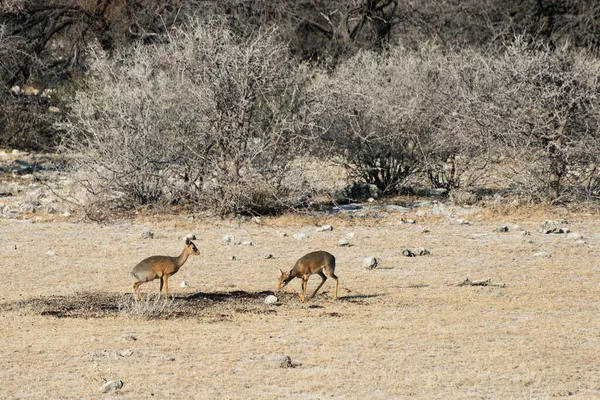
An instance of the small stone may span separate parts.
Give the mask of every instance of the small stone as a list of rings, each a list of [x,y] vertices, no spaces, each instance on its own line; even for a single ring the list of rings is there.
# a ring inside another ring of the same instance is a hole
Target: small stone
[[[521,228],[520,234],[524,236],[528,236],[532,234],[527,230],[523,229],[522,230]]]
[[[350,243],[349,239],[345,238],[343,238],[338,241],[338,246],[342,247],[346,247],[350,245]]]
[[[225,234],[222,239],[222,243],[227,245],[236,243],[235,238],[235,236],[231,234]]]
[[[277,235],[280,237],[286,237],[288,236],[286,232],[283,232],[277,231]]]
[[[378,266],[379,262],[375,257],[368,257],[364,259],[363,258],[362,267],[369,270],[376,268]]]
[[[281,361],[280,364],[280,368],[293,368],[294,366],[292,362],[291,357],[287,356],[284,356]]]
[[[416,222],[415,220],[411,219],[409,219],[401,218],[399,222],[401,224],[415,224]]]
[[[183,288],[188,287],[189,285],[189,283],[185,280],[184,280],[180,283],[180,287]]]
[[[541,225],[537,228],[540,233],[547,234],[555,232],[558,229],[554,221],[548,220],[540,224]]]
[[[556,232],[556,233],[561,234],[566,234],[570,233],[570,230],[567,228],[559,228]]]
[[[538,252],[533,254],[533,257],[538,257],[549,258],[552,256],[549,253],[545,252]]]
[[[398,251],[404,256],[409,257],[414,257],[416,256],[410,249],[406,248],[402,248]]]
[[[154,233],[150,231],[148,231],[140,234],[140,238],[145,239],[153,239],[154,237]]]
[[[264,259],[272,259],[274,258],[273,254],[269,253],[264,253],[263,256]]]
[[[501,226],[499,227],[494,229],[494,232],[508,232],[509,230],[508,226]]]
[[[232,255],[229,257],[231,261],[236,261],[236,259],[237,259],[235,255]]]
[[[267,304],[273,304],[278,302],[278,298],[277,297],[273,295],[270,295],[266,297],[264,301],[266,305]]]
[[[413,250],[413,252],[416,256],[420,256],[429,255],[430,253],[430,251],[422,247],[421,247]]]
[[[123,386],[123,381],[119,379],[109,381],[102,385],[101,390],[103,393],[107,393],[112,391],[116,391],[122,388]]]
[[[56,253],[52,251],[48,251],[47,254],[47,255],[52,257],[56,257],[57,255]]]
[[[566,237],[568,239],[576,240],[580,240],[584,239],[583,235],[578,233],[570,232],[572,233],[568,233]]]
[[[463,225],[469,225],[472,223],[467,220],[463,218],[458,218],[454,220],[455,225],[456,224]]]
[[[293,235],[293,237],[294,239],[303,240],[307,239],[308,236],[306,234],[302,233],[297,233]]]
[[[253,246],[253,242],[251,241],[244,241],[240,243],[242,244],[240,245]]]
[[[346,237],[351,239],[352,238],[356,237],[355,236],[355,232],[350,232],[346,234]]]
[[[136,341],[137,339],[134,335],[127,333],[129,334],[124,334],[120,337],[123,339],[127,341]]]
[[[330,225],[324,225],[317,228],[316,229],[317,232],[330,231],[334,230],[332,229],[334,228]]]

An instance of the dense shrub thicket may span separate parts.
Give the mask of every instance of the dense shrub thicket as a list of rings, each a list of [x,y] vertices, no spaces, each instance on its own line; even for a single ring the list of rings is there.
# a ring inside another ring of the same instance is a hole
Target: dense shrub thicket
[[[12,0],[0,5],[0,144],[46,149],[60,142],[86,177],[80,181],[90,195],[85,207],[101,212],[177,204],[220,214],[270,212],[307,204],[318,194],[303,165],[310,160],[343,166],[349,179],[374,184],[384,196],[416,192],[424,188],[441,189],[459,203],[477,201],[476,193],[490,192],[536,202],[557,202],[597,199],[600,192],[599,88],[600,64],[597,53],[600,7],[590,0],[561,2],[532,0],[507,4],[498,0],[429,2],[343,0],[338,2],[296,1],[165,2],[158,0],[115,2],[52,1],[41,3]]]

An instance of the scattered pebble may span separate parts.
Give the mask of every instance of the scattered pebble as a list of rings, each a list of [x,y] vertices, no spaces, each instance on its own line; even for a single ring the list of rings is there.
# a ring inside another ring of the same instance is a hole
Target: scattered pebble
[[[350,246],[350,242],[349,239],[345,238],[341,238],[338,242],[338,246],[343,247],[345,247]]]
[[[273,304],[278,302],[278,298],[277,297],[273,295],[270,295],[266,297],[264,301],[266,305],[267,304]]]
[[[153,239],[154,237],[154,233],[149,231],[148,231],[140,234],[140,238],[145,239]]]
[[[533,254],[533,257],[538,257],[549,258],[552,256],[549,253],[545,252],[538,252]]]
[[[235,238],[235,236],[231,234],[225,234],[222,239],[222,243],[226,245],[233,244],[235,244],[236,243]]]
[[[122,388],[123,386],[123,381],[119,379],[109,381],[102,385],[101,390],[103,393],[107,393],[112,391],[116,391]]]
[[[264,253],[263,256],[264,259],[272,259],[274,258],[273,254],[269,253]]]
[[[334,230],[332,229],[334,228],[330,225],[324,225],[317,228],[316,229],[317,232],[330,231]]]
[[[302,240],[307,239],[308,236],[306,234],[302,233],[297,233],[293,235],[294,240],[295,239]]]
[[[128,341],[135,341],[138,339],[135,336],[129,333],[121,335],[121,338]]]
[[[571,232],[572,233],[568,233],[566,237],[568,238],[566,239],[579,240],[583,240],[584,238],[582,234]]]
[[[402,248],[398,251],[404,256],[409,257],[414,257],[416,256],[410,249],[406,248]]]
[[[430,253],[430,251],[422,247],[418,248],[415,248],[413,251],[413,252],[416,256],[420,256],[429,255]]]
[[[285,368],[285,369],[294,367],[294,365],[292,362],[291,357],[287,356],[284,356],[281,361],[280,364],[280,368]]]
[[[189,283],[185,280],[184,280],[180,283],[180,287],[183,288],[188,287],[189,285]]]
[[[365,257],[367,258],[363,259],[362,266],[364,268],[370,270],[375,268],[378,266],[379,262],[376,257]]]

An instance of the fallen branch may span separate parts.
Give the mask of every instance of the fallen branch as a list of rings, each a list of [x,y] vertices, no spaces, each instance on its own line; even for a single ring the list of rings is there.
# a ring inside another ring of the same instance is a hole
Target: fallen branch
[[[478,280],[472,281],[467,277],[462,281],[455,285],[458,286],[489,286],[502,287],[506,287],[505,283],[496,282],[492,282],[490,277],[489,279],[483,280]]]

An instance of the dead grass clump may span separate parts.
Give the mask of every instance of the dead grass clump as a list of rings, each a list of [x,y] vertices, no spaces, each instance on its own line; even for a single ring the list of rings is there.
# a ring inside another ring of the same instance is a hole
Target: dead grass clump
[[[155,319],[165,318],[172,314],[174,307],[174,300],[172,297],[169,301],[164,300],[161,296],[157,295],[153,299],[149,299],[142,301],[140,301],[132,297],[128,300],[124,301],[119,304],[119,314],[125,317],[132,318]]]

